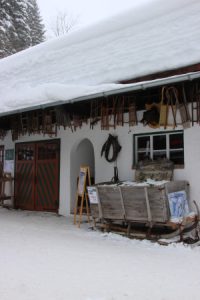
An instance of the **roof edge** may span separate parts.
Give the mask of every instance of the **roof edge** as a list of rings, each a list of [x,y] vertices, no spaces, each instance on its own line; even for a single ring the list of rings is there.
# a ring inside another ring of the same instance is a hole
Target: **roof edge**
[[[82,96],[68,100],[65,100],[61,101],[61,100],[53,102],[25,108],[21,109],[19,109],[7,112],[0,113],[0,117],[12,115],[29,111],[40,109],[45,109],[49,107],[63,105],[69,103],[75,103],[98,98],[107,97],[113,95],[148,89],[150,88],[157,87],[164,85],[172,84],[181,82],[190,81],[200,78],[200,72],[191,72],[193,73],[189,73],[158,79],[136,83],[128,84],[124,87],[121,86],[118,88],[93,94]]]

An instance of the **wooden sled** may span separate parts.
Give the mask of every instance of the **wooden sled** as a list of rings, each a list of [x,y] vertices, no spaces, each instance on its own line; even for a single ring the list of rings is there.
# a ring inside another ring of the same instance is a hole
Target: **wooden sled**
[[[140,182],[140,185],[121,183],[117,185],[105,183],[94,186],[96,192],[95,199],[95,203],[90,203],[91,214],[95,222],[98,221],[98,225],[102,230],[119,232],[130,237],[154,239],[156,240],[163,239],[168,239],[178,237],[179,241],[183,241],[185,232],[189,232],[197,228],[199,220],[199,211],[196,204],[196,212],[178,220],[172,220],[170,210],[168,195],[176,192],[185,191],[186,198],[191,211],[189,192],[189,184],[186,180],[178,181],[172,181],[173,175],[173,163],[166,159],[158,161],[141,161],[136,168],[135,177],[136,182]],[[162,182],[167,182],[159,185],[148,185],[143,183],[150,178]]]
[[[122,184],[120,185],[97,185],[96,190],[98,201],[97,205],[91,204],[91,213],[96,225],[103,230],[121,233],[129,237],[142,239],[146,238],[152,240],[168,239],[176,237],[179,237],[179,241],[183,241],[184,233],[197,228],[199,219],[199,214],[198,212],[183,218],[179,222],[175,222],[170,219],[170,212],[167,194],[170,192],[174,192],[182,190],[186,191],[186,194],[189,195],[189,186],[187,181],[173,181],[159,186],[126,186]],[[190,199],[188,195],[186,199]]]

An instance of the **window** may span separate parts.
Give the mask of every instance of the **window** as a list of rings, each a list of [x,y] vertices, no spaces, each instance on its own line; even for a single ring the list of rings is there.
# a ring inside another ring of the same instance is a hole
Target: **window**
[[[175,166],[184,166],[184,148],[183,131],[172,131],[174,132],[148,134],[134,135],[134,162],[135,164],[142,160],[147,159],[157,160],[163,158],[167,158],[174,162]]]
[[[24,161],[33,160],[34,158],[34,152],[32,144],[30,147],[28,143],[26,145],[22,145],[24,144],[18,146],[17,157],[18,161]]]

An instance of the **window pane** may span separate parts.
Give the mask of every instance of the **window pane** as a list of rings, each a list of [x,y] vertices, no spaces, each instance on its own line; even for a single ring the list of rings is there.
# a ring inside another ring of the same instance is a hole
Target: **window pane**
[[[26,148],[26,146],[21,148],[18,151],[18,160],[33,160],[34,158],[34,153],[32,148],[27,146]]]
[[[159,151],[153,152],[153,160],[155,160],[162,159],[167,157],[166,150],[161,150],[163,151]]]
[[[146,152],[140,152],[142,153],[138,153],[138,162],[145,160],[150,159],[150,155],[146,154]]]
[[[150,147],[150,136],[145,136],[141,137],[138,137],[138,151],[149,151]]]
[[[55,159],[56,157],[56,146],[54,144],[50,145],[52,144],[46,145],[40,144],[38,147],[38,160],[42,160]]]
[[[153,150],[159,150],[166,149],[166,135],[157,135],[153,136]]]
[[[140,136],[142,137],[138,137],[137,141],[138,141],[137,158],[137,160],[138,162],[142,160],[149,159],[150,157],[150,136]]]
[[[176,132],[172,131],[174,132],[167,132],[166,134],[162,133],[158,134],[135,136],[135,141],[138,142],[134,144],[138,147],[135,150],[135,157],[136,163],[147,158],[152,158],[150,159],[156,160],[160,159],[167,158],[173,161],[175,165],[184,165],[184,139],[183,132]]]
[[[184,151],[182,150],[178,151],[170,151],[170,160],[174,162],[174,164],[183,165],[184,163]]]
[[[170,140],[170,149],[178,149],[183,148],[183,135],[182,133],[178,133],[176,134],[170,134],[169,138]]]

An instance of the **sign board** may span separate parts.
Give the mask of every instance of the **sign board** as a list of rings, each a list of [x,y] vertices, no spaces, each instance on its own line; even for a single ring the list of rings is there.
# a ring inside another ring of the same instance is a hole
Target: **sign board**
[[[14,160],[5,160],[4,163],[4,172],[8,173],[12,173],[13,175],[14,171]]]
[[[11,161],[9,160],[14,160],[14,149],[6,149],[5,152],[5,160],[9,161],[7,160]]]
[[[79,177],[78,182],[78,193],[80,196],[85,192],[85,188],[87,173],[87,168],[84,167],[80,167]]]
[[[98,197],[96,187],[88,186],[87,188],[88,192],[88,196],[89,198],[90,204],[98,204],[99,200],[98,202]]]
[[[185,191],[176,191],[178,192],[169,193],[168,196],[169,203],[171,216],[172,218],[176,218],[183,217],[187,215],[188,215],[189,211],[188,203]]]

